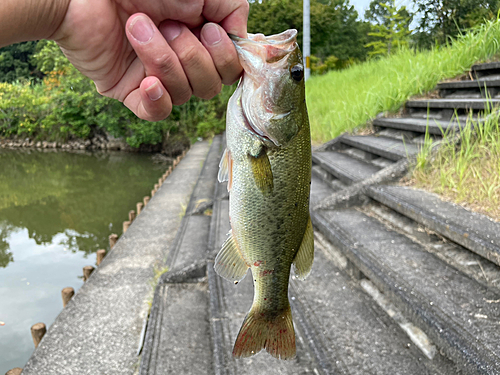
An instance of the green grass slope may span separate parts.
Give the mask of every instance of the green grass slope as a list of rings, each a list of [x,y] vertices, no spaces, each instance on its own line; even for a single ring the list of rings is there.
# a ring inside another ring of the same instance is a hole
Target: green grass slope
[[[311,77],[306,86],[306,93],[313,143],[323,143],[345,132],[362,125],[382,111],[395,111],[411,96],[424,93],[434,88],[439,81],[456,76],[469,69],[475,62],[483,60],[497,53],[500,49],[500,19],[483,24],[457,39],[451,45],[438,47],[428,51],[417,52],[407,49],[403,49],[388,57],[363,63],[342,71],[334,71],[322,76]]]

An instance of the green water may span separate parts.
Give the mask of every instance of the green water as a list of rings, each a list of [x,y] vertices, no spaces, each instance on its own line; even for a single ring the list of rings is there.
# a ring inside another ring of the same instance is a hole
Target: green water
[[[61,289],[70,285],[76,292],[82,284],[82,266],[95,264],[95,252],[100,248],[109,249],[108,236],[112,233],[121,234],[122,222],[128,219],[128,214],[144,196],[148,196],[167,166],[153,164],[150,155],[125,153],[76,153],[0,150],[0,375],[12,368],[24,366],[34,349],[29,327],[38,322],[43,322],[49,327],[62,309]]]

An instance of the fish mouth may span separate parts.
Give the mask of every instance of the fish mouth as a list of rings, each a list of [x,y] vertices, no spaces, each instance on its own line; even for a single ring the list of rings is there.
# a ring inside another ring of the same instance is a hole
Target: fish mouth
[[[244,38],[233,34],[227,34],[233,42],[238,43],[270,44],[275,45],[286,45],[295,41],[297,36],[297,30],[293,29],[289,29],[279,34],[268,36],[261,34],[254,34],[248,33],[248,38]]]
[[[229,35],[233,42],[240,58],[240,62],[245,70],[253,75],[259,75],[262,71],[265,64],[278,62],[294,51],[297,47],[296,36],[297,38],[297,30],[291,29],[275,35],[267,36],[263,34],[248,34],[248,38],[244,38],[231,34]]]

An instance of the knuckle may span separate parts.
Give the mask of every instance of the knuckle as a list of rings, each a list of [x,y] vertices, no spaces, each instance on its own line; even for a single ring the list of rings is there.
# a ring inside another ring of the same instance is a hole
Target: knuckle
[[[157,74],[167,75],[173,71],[175,67],[175,61],[172,54],[164,54],[155,58],[151,61],[151,67],[154,73]]]
[[[217,57],[217,61],[215,62],[220,72],[232,71],[236,69],[232,68],[237,64],[237,56],[231,53],[224,53]]]
[[[179,60],[181,61],[182,65],[187,67],[194,68],[198,67],[200,63],[199,49],[194,46],[195,45],[189,44],[186,46],[180,51],[178,53]]]

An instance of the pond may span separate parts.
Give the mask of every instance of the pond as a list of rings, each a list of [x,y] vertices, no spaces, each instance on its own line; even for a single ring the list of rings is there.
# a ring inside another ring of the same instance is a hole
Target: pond
[[[154,164],[149,154],[120,153],[93,153],[47,152],[31,150],[0,150],[0,375],[15,367],[23,367],[34,350],[30,327],[37,322],[43,322],[49,327],[62,309],[61,289],[70,286],[77,291],[83,283],[82,268],[87,265],[95,265],[96,250],[109,248],[108,236],[112,233],[121,234],[123,221],[128,220],[128,214],[144,196],[148,195],[166,169],[165,165]]]

